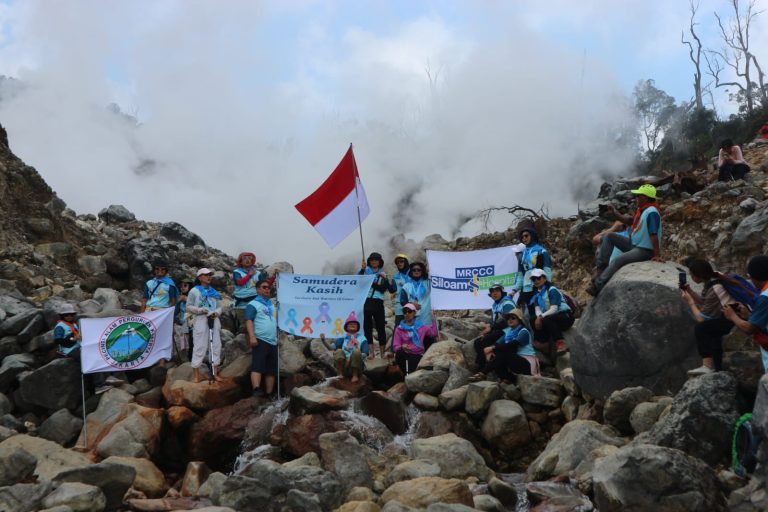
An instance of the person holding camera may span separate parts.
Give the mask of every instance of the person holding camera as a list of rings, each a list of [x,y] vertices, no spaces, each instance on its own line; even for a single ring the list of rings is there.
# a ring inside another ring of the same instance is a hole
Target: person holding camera
[[[759,255],[750,259],[747,268],[748,277],[760,293],[757,297],[752,310],[740,304],[735,308],[725,308],[723,312],[724,316],[733,322],[737,328],[746,333],[752,334],[755,342],[759,347],[766,372],[768,372],[768,255]]]
[[[698,284],[704,284],[701,294],[696,293],[682,278],[680,283],[681,295],[688,305],[697,323],[694,330],[698,351],[702,359],[702,366],[688,372],[691,377],[722,370],[722,358],[723,354],[722,337],[732,330],[734,323],[723,315],[723,308],[730,308],[737,303],[730,295],[721,281],[730,279],[721,273],[714,271],[710,263],[701,259],[693,259],[688,265],[692,280]],[[681,278],[686,275],[681,272]]]

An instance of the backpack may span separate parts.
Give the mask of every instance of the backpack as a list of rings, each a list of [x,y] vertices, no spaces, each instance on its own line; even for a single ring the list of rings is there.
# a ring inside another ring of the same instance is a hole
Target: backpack
[[[756,456],[759,446],[762,441],[762,436],[756,432],[752,423],[752,413],[746,413],[740,417],[737,421],[732,441],[732,470],[739,476],[744,477],[745,474],[752,473],[755,469],[757,461]]]
[[[753,309],[759,292],[750,282],[743,277],[736,274],[728,274],[729,278],[737,282],[737,284],[728,283],[722,280],[718,280],[718,283],[722,285],[731,297],[736,301],[746,306],[751,310]]]
[[[574,317],[580,316],[580,309],[578,305],[571,295],[562,291],[561,292],[565,301],[571,310]]]

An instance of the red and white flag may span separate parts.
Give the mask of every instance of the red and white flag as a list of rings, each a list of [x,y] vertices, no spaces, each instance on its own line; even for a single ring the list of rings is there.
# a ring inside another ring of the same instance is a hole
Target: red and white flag
[[[355,230],[358,226],[369,214],[369,207],[366,195],[358,174],[353,151],[351,146],[336,168],[319,188],[295,206],[300,213],[311,223],[328,245],[332,248],[336,246]]]

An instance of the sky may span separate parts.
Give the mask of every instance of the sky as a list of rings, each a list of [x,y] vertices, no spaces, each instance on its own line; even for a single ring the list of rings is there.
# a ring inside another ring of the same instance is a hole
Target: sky
[[[261,262],[290,261],[300,273],[319,271],[327,262],[360,257],[359,237],[354,234],[332,251],[292,207],[322,183],[352,142],[372,213],[363,225],[366,251],[386,251],[389,238],[399,232],[417,240],[436,232],[448,238],[484,229],[479,223],[462,221],[483,208],[518,204],[558,215],[573,215],[578,205],[595,197],[602,179],[629,173],[634,149],[623,142],[635,126],[629,106],[633,85],[647,77],[680,102],[691,99],[693,70],[679,34],[688,25],[689,3],[682,0],[487,1],[283,1],[279,2],[183,0],[0,0],[0,74],[19,80],[0,89],[0,122],[7,128],[12,150],[36,169],[76,213],[96,213],[108,204],[122,204],[144,220],[181,222],[211,245],[233,254],[252,249]],[[720,46],[713,11],[729,16],[728,1],[701,0],[698,19],[704,45]],[[756,19],[751,36],[758,59],[768,59],[768,14]],[[713,98],[722,116],[734,111],[722,89]],[[138,125],[106,108],[112,103],[138,120]],[[489,229],[505,229],[511,220],[497,217]]]

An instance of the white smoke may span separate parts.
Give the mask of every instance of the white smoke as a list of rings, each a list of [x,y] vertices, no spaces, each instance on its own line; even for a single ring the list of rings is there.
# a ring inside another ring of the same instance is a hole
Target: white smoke
[[[415,18],[375,32],[358,23],[333,28],[338,12],[330,6],[310,21],[301,21],[306,3],[271,8],[251,2],[51,2],[39,0],[0,10],[0,26],[13,28],[0,48],[0,73],[14,75],[24,85],[11,96],[0,91],[0,122],[7,128],[12,149],[29,164],[35,166],[56,192],[78,213],[95,213],[108,204],[122,204],[147,221],[179,221],[214,246],[232,253],[252,249],[263,263],[287,259],[301,272],[319,271],[325,261],[360,252],[356,233],[332,253],[293,206],[327,178],[352,141],[372,212],[364,227],[367,251],[383,248],[397,228],[415,239],[436,232],[450,237],[464,217],[484,207],[519,204],[536,209],[545,204],[551,214],[573,214],[577,197],[594,196],[602,177],[627,171],[633,152],[620,140],[632,127],[626,99],[611,72],[581,53],[546,40],[513,14],[504,13],[484,35],[469,26],[459,28],[437,15]],[[138,126],[107,108],[113,102],[140,121]]]

